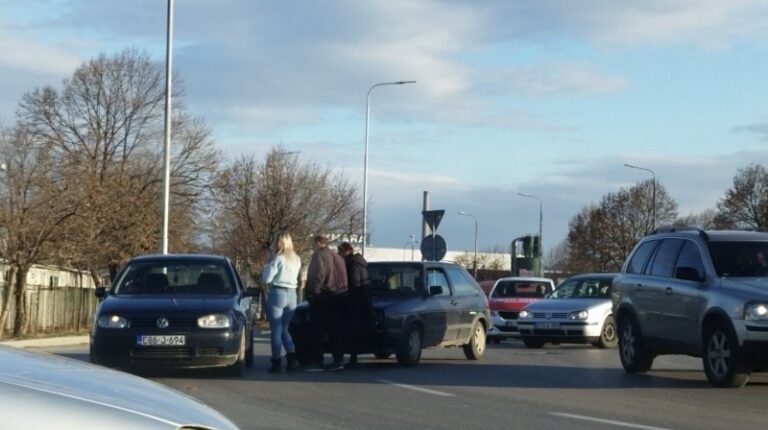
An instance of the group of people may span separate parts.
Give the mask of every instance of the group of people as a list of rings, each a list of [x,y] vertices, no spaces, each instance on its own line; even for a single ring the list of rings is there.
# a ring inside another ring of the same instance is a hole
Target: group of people
[[[341,243],[335,252],[329,248],[329,240],[323,236],[314,236],[312,242],[314,252],[307,271],[305,295],[309,305],[309,321],[313,331],[311,337],[311,357],[313,362],[303,369],[310,371],[336,371],[357,366],[357,356],[361,349],[363,340],[373,326],[373,313],[368,288],[367,262],[348,242]],[[301,261],[295,250],[289,233],[284,232],[277,234],[265,257],[265,261],[261,276],[263,282],[269,286],[266,303],[266,310],[271,332],[271,365],[267,372],[282,373],[282,353],[285,349],[286,371],[292,371],[298,369],[294,342],[289,332],[290,323],[297,305],[297,290]],[[323,341],[329,339],[333,361],[327,366],[323,366]],[[349,362],[345,364],[343,360],[345,347],[351,351]]]

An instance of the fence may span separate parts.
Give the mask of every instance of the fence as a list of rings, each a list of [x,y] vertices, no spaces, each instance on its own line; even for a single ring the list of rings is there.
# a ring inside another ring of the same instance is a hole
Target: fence
[[[26,334],[32,336],[78,332],[89,328],[90,319],[94,312],[98,301],[94,294],[94,287],[92,278],[83,272],[47,266],[37,265],[31,268],[27,278],[27,283],[25,291],[27,304],[27,330]],[[14,298],[10,296],[10,309],[5,327],[0,327],[0,338],[13,332],[15,317],[15,305]],[[0,270],[4,269],[0,284],[0,308],[4,305],[3,301],[8,287],[8,268],[0,264]]]

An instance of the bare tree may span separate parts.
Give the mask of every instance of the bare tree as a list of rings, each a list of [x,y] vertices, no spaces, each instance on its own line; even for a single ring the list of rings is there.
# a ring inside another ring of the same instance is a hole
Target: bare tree
[[[655,197],[655,222],[653,218],[653,195],[649,190],[654,186],[651,180],[640,183],[634,187],[605,195],[599,204],[586,207],[571,220],[567,239],[568,256],[566,260],[568,270],[575,273],[594,271],[602,272],[619,270],[637,240],[648,232],[652,225],[670,224],[677,217],[677,204],[667,193],[665,188],[657,183]]]
[[[86,266],[93,273],[107,267],[112,275],[128,257],[154,251],[158,248],[161,211],[163,105],[164,91],[162,67],[152,62],[146,53],[130,49],[110,57],[103,55],[80,66],[58,91],[52,87],[37,89],[25,95],[18,109],[18,120],[43,140],[50,143],[53,155],[70,176],[71,190],[83,203],[65,237],[71,239],[70,244],[61,246],[58,258],[80,267]],[[187,250],[194,245],[200,201],[217,166],[220,155],[214,148],[209,130],[201,119],[192,117],[184,107],[182,82],[175,81],[172,156],[170,248],[179,251]]]
[[[252,276],[261,261],[261,252],[268,247],[275,232],[289,231],[294,238],[298,252],[306,254],[310,248],[310,236],[320,233],[355,233],[358,229],[361,217],[357,190],[343,176],[332,173],[329,168],[322,168],[312,163],[300,163],[297,155],[287,152],[280,146],[270,150],[262,162],[257,161],[253,156],[241,158],[221,171],[214,186],[213,194],[220,209],[212,223],[217,226],[214,239],[233,259],[245,262]]]
[[[715,218],[715,224],[721,228],[768,228],[768,173],[761,164],[753,164],[744,168],[739,169],[733,180],[733,186],[726,191],[725,195],[717,204],[717,214]]]
[[[4,328],[8,318],[12,292],[15,314],[13,329],[13,335],[18,337],[26,332],[28,321],[27,317],[26,284],[27,275],[31,266],[45,258],[50,252],[50,244],[63,224],[77,212],[78,201],[70,198],[66,176],[59,170],[52,153],[49,141],[36,139],[35,135],[23,127],[19,127],[13,130],[0,149],[4,159],[5,183],[2,209],[0,213],[0,227],[4,239],[3,256],[12,268],[13,279],[9,279],[5,301],[0,317],[0,329]]]
[[[672,225],[679,226],[684,226],[697,227],[703,229],[710,229],[717,228],[716,220],[717,212],[713,209],[707,209],[698,213],[692,213],[686,216],[680,217]]]

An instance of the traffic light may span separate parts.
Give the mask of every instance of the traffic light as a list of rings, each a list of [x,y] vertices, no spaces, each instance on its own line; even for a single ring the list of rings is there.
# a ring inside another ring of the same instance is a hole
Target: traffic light
[[[524,236],[522,239],[522,243],[523,249],[522,247],[523,255],[527,258],[528,258],[532,255],[530,254],[531,250],[531,241],[532,237],[530,236]]]
[[[534,257],[539,256],[540,252],[540,236],[536,235],[531,237],[533,243],[532,248],[532,255],[530,256]]]

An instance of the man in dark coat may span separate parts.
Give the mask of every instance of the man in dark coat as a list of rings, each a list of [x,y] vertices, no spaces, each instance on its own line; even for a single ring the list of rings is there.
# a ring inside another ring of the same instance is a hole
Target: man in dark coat
[[[338,253],[344,258],[349,287],[348,298],[346,332],[348,345],[351,353],[349,362],[344,367],[354,369],[357,365],[357,355],[361,352],[362,344],[367,336],[373,332],[373,312],[369,289],[369,281],[366,260],[358,253],[354,253],[354,248],[348,242],[344,242],[338,246]]]
[[[344,311],[346,306],[348,286],[345,261],[328,247],[329,241],[325,236],[314,236],[313,241],[314,252],[309,265],[306,284],[306,295],[309,305],[309,318],[315,332],[312,337],[313,356],[322,366],[323,344],[324,339],[327,335],[330,343],[334,362],[325,369],[331,371],[343,370],[344,338]]]

